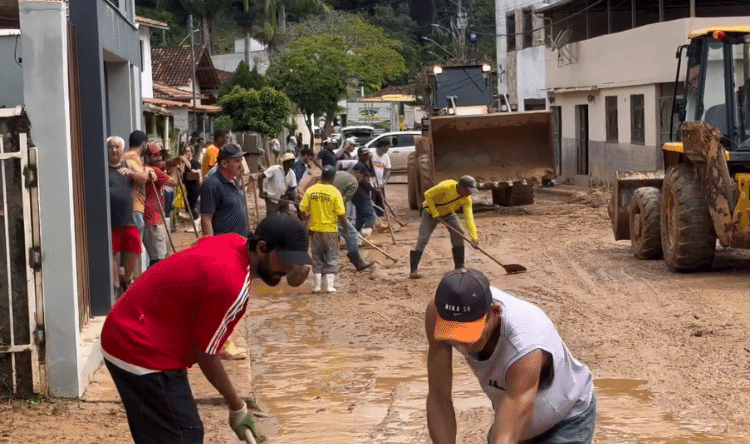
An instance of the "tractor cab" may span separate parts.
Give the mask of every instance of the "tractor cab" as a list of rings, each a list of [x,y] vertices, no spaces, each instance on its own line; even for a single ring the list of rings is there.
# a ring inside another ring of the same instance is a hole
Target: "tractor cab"
[[[685,89],[684,103],[678,111],[680,122],[703,121],[717,128],[722,134],[722,145],[728,153],[728,162],[750,162],[750,27],[722,27],[698,30],[690,34],[691,43],[677,51],[681,60],[681,50],[687,48],[687,68],[684,85]]]

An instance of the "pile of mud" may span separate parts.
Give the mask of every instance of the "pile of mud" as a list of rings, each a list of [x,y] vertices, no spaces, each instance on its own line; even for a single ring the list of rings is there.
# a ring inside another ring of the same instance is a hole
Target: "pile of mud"
[[[566,203],[571,204],[579,204],[591,207],[592,208],[599,208],[607,206],[611,198],[611,189],[602,188],[600,189],[593,189],[577,192],[569,198],[567,199]]]

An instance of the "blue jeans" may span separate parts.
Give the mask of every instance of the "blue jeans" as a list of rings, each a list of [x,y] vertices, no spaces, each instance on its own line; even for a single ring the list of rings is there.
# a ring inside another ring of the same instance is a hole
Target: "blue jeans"
[[[368,192],[360,186],[352,198],[351,201],[356,210],[356,214],[355,229],[360,232],[363,227],[373,227],[377,217]]]
[[[355,228],[351,223],[352,222],[347,222],[347,227],[349,234],[349,240],[347,244],[347,249],[348,253],[352,253],[357,254],[358,252],[358,239],[357,232]],[[341,237],[345,238],[343,228],[339,222],[338,227],[338,232]]]
[[[592,399],[587,409],[583,412],[571,418],[562,421],[546,432],[529,440],[522,441],[521,444],[592,444],[595,426],[596,412],[596,400],[592,393]]]

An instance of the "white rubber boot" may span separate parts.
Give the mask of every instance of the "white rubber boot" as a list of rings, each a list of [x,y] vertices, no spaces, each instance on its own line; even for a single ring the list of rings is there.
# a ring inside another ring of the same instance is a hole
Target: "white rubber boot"
[[[326,277],[327,284],[326,287],[326,292],[328,293],[332,293],[336,291],[334,287],[335,274],[327,274]]]
[[[313,294],[320,293],[321,293],[322,274],[318,273],[314,274],[314,288],[312,292]]]

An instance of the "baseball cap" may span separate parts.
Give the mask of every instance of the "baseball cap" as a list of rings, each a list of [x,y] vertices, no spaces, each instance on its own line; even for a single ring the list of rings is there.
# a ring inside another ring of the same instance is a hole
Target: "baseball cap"
[[[352,171],[357,171],[361,172],[366,176],[370,176],[370,172],[368,167],[363,163],[362,162],[358,162],[352,167]]]
[[[289,215],[281,214],[274,214],[263,219],[256,228],[254,235],[265,241],[270,250],[276,251],[283,261],[290,265],[302,265],[311,264],[311,259],[307,252],[308,248],[308,237],[306,228],[299,220]]]
[[[241,157],[245,156],[249,156],[250,154],[243,151],[236,145],[231,143],[227,143],[220,148],[218,155],[217,162],[225,159]]]
[[[322,169],[321,178],[327,180],[333,179],[335,176],[336,172],[335,168],[329,165],[327,165]]]
[[[285,153],[285,154],[281,156],[280,161],[282,163],[292,160],[295,160],[295,158],[294,154],[290,153]]]
[[[435,303],[438,313],[435,325],[434,338],[440,340],[454,341],[462,343],[473,343],[479,339],[485,326],[487,315],[492,305],[492,298],[489,281],[482,273],[474,269],[460,269],[445,273],[437,289],[435,296]]]
[[[476,180],[471,176],[467,175],[463,175],[460,179],[458,183],[462,185],[464,188],[468,189],[471,194],[475,194],[478,193]]]

